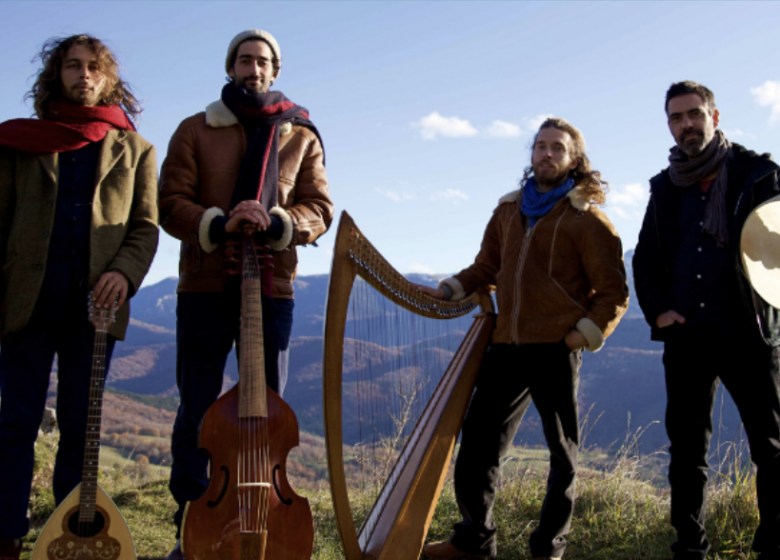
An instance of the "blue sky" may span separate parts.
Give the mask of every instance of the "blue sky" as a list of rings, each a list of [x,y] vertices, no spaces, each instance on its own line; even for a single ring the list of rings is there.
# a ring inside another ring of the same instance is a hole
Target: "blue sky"
[[[274,34],[281,46],[284,67],[275,87],[309,110],[324,138],[331,192],[339,213],[346,209],[377,247],[402,272],[453,273],[470,264],[478,250],[483,230],[499,197],[515,188],[529,159],[529,142],[535,126],[544,114],[564,117],[584,132],[592,163],[612,186],[605,210],[620,231],[626,251],[634,246],[646,204],[649,178],[666,166],[671,140],[663,109],[664,92],[673,81],[697,79],[715,91],[722,127],[731,139],[757,151],[780,155],[780,2],[718,2],[452,2],[5,2],[0,3],[2,22],[0,37],[0,120],[30,115],[31,107],[22,100],[37,66],[30,61],[47,38],[86,32],[106,40],[121,61],[123,77],[132,84],[146,106],[139,131],[157,147],[160,164],[177,124],[218,98],[224,79],[224,53],[233,35],[247,28],[263,28]],[[327,233],[317,247],[301,248],[299,274],[328,273],[334,234]],[[178,242],[164,234],[146,284],[177,274]]]

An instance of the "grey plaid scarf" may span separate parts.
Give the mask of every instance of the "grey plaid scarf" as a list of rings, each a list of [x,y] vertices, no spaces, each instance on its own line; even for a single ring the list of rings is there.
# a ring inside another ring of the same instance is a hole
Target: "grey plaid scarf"
[[[690,187],[699,185],[702,179],[717,171],[717,175],[711,187],[712,191],[705,213],[703,230],[712,235],[720,247],[726,246],[729,242],[725,202],[727,186],[728,167],[733,155],[732,145],[721,130],[716,129],[713,139],[699,155],[690,158],[676,145],[670,151],[670,178],[675,185],[682,187]]]

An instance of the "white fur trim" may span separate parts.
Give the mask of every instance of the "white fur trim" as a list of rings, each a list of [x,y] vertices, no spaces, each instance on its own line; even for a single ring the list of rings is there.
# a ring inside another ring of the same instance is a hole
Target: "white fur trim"
[[[213,128],[220,128],[232,126],[239,123],[237,118],[224,103],[222,100],[217,100],[207,106],[205,113],[206,113],[206,124]]]
[[[213,252],[218,246],[217,244],[211,242],[209,235],[210,225],[215,217],[225,215],[223,210],[217,207],[211,207],[204,212],[199,223],[198,239],[203,250],[207,253]]]
[[[239,123],[237,118],[224,103],[222,100],[217,100],[206,107],[206,123],[209,127],[216,128],[220,128],[232,126]],[[291,122],[285,122],[280,127],[280,135],[285,135],[292,132],[293,126]]]
[[[584,212],[588,210],[590,206],[589,200],[585,194],[584,188],[577,186],[572,189],[567,193],[567,197],[569,198],[571,203],[574,208],[582,212]]]
[[[575,327],[585,338],[587,342],[586,349],[592,352],[597,352],[604,346],[605,340],[601,329],[590,319],[583,317],[577,322]]]
[[[457,301],[462,299],[466,297],[465,291],[461,283],[457,279],[450,277],[440,281],[439,287],[444,284],[448,285],[452,289],[453,295],[452,293],[451,301]]]
[[[281,251],[287,248],[291,244],[294,231],[294,225],[291,217],[285,210],[278,206],[276,206],[270,210],[269,214],[278,216],[282,219],[284,226],[282,237],[278,240],[269,240],[270,247],[275,251]]]
[[[517,189],[501,197],[498,202],[499,206],[506,203],[518,202],[518,196],[521,190]]]

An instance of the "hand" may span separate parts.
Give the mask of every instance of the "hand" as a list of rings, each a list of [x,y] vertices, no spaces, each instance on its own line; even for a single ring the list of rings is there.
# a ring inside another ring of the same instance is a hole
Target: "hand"
[[[121,307],[126,300],[129,288],[127,280],[124,275],[119,272],[111,271],[103,274],[96,284],[93,290],[93,298],[96,308],[102,307],[108,309],[113,302],[117,300],[117,309]]]
[[[443,289],[439,288],[435,289],[421,284],[412,283],[413,286],[419,291],[425,294],[434,298],[444,300],[445,298],[445,293]]]
[[[569,349],[573,351],[583,348],[587,346],[587,340],[581,332],[575,329],[571,329],[565,336],[564,340]]]
[[[680,324],[685,324],[685,318],[672,309],[666,312],[659,315],[656,320],[656,325],[660,328],[665,328],[672,325],[676,322]]]
[[[235,208],[233,208],[230,212],[228,221],[225,226],[226,232],[231,233],[238,232],[241,228],[241,222],[245,221],[253,225],[257,231],[263,231],[267,230],[271,222],[270,216],[263,206],[258,201],[252,200],[241,201]]]

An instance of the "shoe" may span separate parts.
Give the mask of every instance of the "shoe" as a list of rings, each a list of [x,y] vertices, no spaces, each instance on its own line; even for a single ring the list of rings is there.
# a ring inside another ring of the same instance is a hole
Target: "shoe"
[[[178,539],[175,545],[171,552],[168,555],[165,560],[185,560],[183,552],[180,545],[180,541]]]
[[[22,549],[21,539],[0,539],[0,560],[19,560]]]
[[[423,547],[423,552],[430,560],[487,560],[490,558],[489,554],[475,554],[462,551],[454,546],[450,540],[427,544]]]

